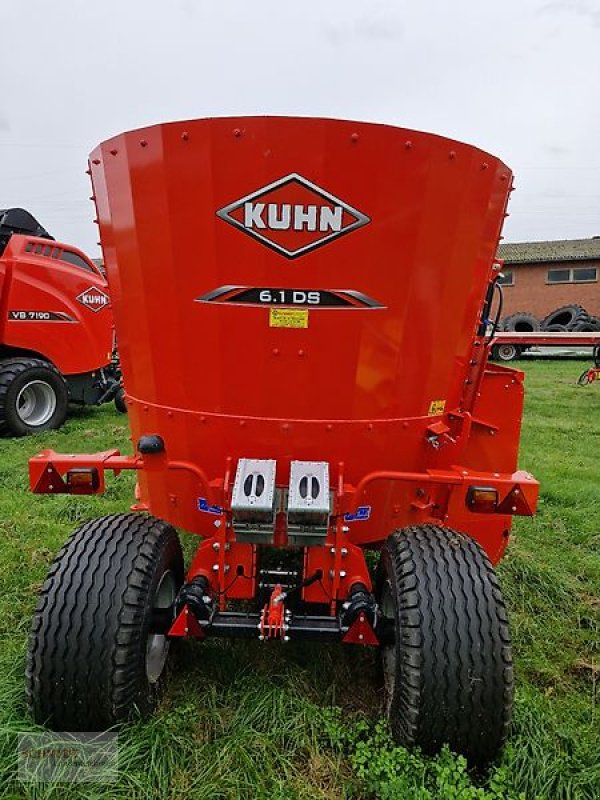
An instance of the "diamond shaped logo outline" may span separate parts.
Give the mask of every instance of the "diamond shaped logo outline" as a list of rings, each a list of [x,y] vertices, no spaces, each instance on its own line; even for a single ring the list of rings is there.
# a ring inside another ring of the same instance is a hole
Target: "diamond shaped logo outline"
[[[94,313],[97,313],[104,308],[108,307],[110,304],[110,297],[101,289],[95,286],[91,286],[76,296],[76,300]],[[83,298],[90,293],[93,293],[102,296],[107,301],[98,305],[88,302]]]
[[[339,198],[310,181],[298,173],[294,172],[258,189],[231,203],[218,210],[216,214],[219,218],[291,260],[303,255],[367,224],[371,221],[370,217]],[[293,251],[286,248],[257,231],[247,228],[243,223],[231,216],[232,212],[242,207],[245,203],[258,198],[269,192],[296,181],[330,203],[339,206],[354,217],[354,221],[341,230],[332,232]]]

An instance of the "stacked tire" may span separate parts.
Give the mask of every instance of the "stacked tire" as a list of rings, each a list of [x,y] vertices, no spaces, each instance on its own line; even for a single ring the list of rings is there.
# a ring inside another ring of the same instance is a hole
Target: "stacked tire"
[[[518,312],[509,316],[502,320],[499,329],[503,331],[516,332],[536,332],[540,330],[540,321],[532,314],[528,312]]]
[[[540,324],[542,331],[561,331],[584,332],[591,332],[600,331],[600,318],[589,315],[585,308],[578,304],[571,304],[557,308],[545,317]]]
[[[570,304],[559,307],[540,320],[528,312],[516,312],[501,320],[498,326],[498,331],[519,333],[538,332],[600,332],[600,317],[589,315],[585,308],[578,304]],[[511,361],[519,357],[526,347],[507,342],[493,345],[491,356],[493,360]]]

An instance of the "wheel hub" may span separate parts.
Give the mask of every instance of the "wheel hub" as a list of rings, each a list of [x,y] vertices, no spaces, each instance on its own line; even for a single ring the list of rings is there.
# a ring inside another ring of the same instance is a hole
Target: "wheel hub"
[[[516,353],[516,349],[514,345],[508,344],[501,344],[498,349],[498,353],[499,357],[503,360],[511,360],[515,357]]]
[[[168,655],[170,642],[164,634],[155,634],[148,635],[146,650],[146,674],[149,682],[153,684],[158,681],[164,669]],[[154,610],[169,608],[174,602],[177,593],[175,577],[171,570],[167,570],[162,574],[153,599],[152,608]]]
[[[56,395],[52,387],[46,382],[42,380],[32,380],[22,387],[17,397],[16,406],[17,413],[22,422],[33,427],[37,427],[46,424],[52,417],[56,409]]]

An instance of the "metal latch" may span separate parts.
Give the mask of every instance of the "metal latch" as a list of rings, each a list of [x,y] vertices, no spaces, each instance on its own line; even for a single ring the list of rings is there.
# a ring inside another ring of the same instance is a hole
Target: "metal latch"
[[[436,450],[447,444],[456,444],[456,439],[451,434],[451,430],[444,422],[437,422],[428,426],[426,430],[426,441]]]

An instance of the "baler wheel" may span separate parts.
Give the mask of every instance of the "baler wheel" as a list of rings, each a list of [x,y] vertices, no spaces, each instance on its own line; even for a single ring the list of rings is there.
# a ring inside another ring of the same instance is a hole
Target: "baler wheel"
[[[28,358],[11,358],[0,361],[0,432],[6,432],[15,436],[27,435],[58,428],[64,423],[68,408],[68,389],[64,378],[53,365],[40,359]]]
[[[119,413],[126,414],[128,410],[127,405],[125,399],[125,394],[122,387],[117,390],[114,400],[114,404],[116,409]]]
[[[494,758],[504,743],[510,723],[513,699],[513,672],[510,634],[504,602],[494,570],[482,549],[470,538],[452,530],[425,524],[400,530],[389,537],[382,551],[379,573],[379,603],[384,615],[395,621],[395,642],[383,645],[381,651],[384,682],[385,709],[395,739],[404,746],[418,746],[428,753],[435,753],[447,742],[452,750],[466,756],[472,764],[484,765]]]
[[[130,513],[106,516],[86,522],[75,531],[55,559],[40,595],[32,626],[26,669],[28,704],[35,720],[58,730],[83,731],[105,729],[128,718],[135,709],[144,716],[153,710],[164,687],[168,649],[166,637],[151,631],[152,611],[171,606],[183,581],[183,557],[177,533],[170,525],[156,518],[139,514]]]

